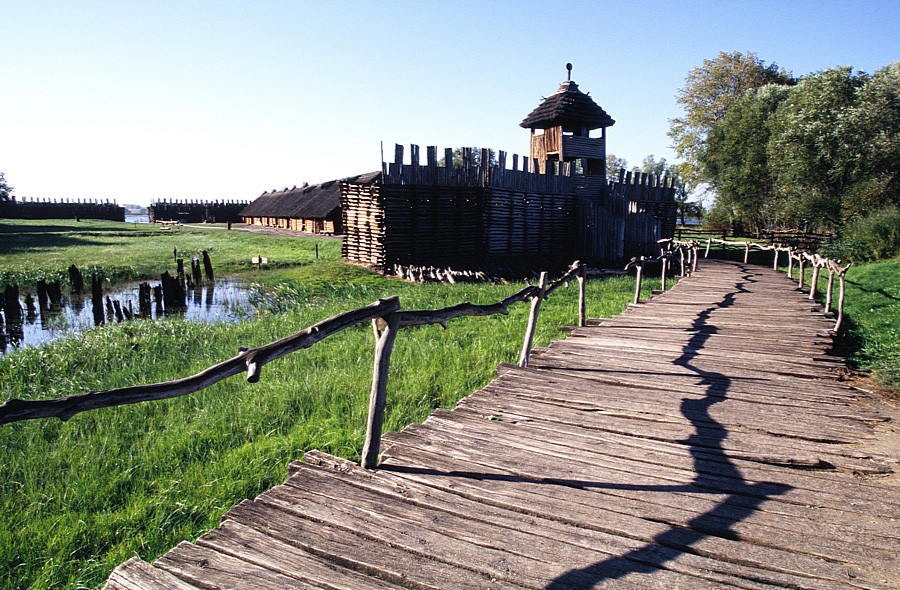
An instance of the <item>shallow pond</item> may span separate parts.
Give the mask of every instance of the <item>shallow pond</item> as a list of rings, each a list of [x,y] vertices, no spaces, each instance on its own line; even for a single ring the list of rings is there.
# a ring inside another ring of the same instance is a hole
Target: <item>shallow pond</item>
[[[90,293],[79,295],[70,294],[64,298],[61,306],[50,305],[42,310],[35,300],[32,310],[28,309],[24,299],[27,292],[24,288],[20,299],[22,310],[22,326],[3,324],[0,333],[0,355],[10,354],[21,348],[39,345],[95,326]],[[255,317],[256,311],[250,300],[251,289],[249,284],[237,280],[219,279],[213,284],[202,284],[186,291],[186,308],[165,310],[159,305],[151,304],[151,316],[154,320],[166,317],[182,317],[191,321],[207,322],[224,321],[238,321]],[[106,297],[113,301],[117,299],[126,310],[130,305],[136,320],[139,316],[139,283],[117,285],[104,291],[104,301],[103,306],[106,324],[118,322],[115,312],[107,306]]]

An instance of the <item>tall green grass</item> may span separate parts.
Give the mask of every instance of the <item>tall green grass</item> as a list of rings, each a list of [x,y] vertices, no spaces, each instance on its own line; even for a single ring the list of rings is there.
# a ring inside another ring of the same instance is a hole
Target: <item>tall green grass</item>
[[[100,270],[108,280],[120,281],[158,278],[165,269],[175,269],[173,251],[187,261],[205,250],[209,252],[215,271],[222,274],[253,273],[252,256],[268,257],[268,269],[288,268],[328,260],[340,260],[340,241],[333,239],[318,240],[270,235],[202,226],[169,226],[165,231],[155,225],[86,220],[77,223],[71,220],[0,220],[0,289],[7,284],[28,284],[40,279],[57,279],[68,280],[67,269],[73,263],[85,272]],[[320,255],[316,259],[316,245]]]
[[[150,561],[184,539],[191,540],[215,525],[229,507],[285,480],[287,464],[313,447],[356,461],[363,439],[374,352],[372,329],[362,325],[264,367],[261,382],[250,385],[237,376],[188,397],[81,413],[65,423],[50,419],[0,426],[0,587],[99,588],[115,566],[135,554]],[[399,295],[403,309],[436,308],[465,301],[490,304],[520,289],[524,284],[411,285],[332,260],[263,272],[256,278],[265,285],[264,306],[273,311],[258,320],[239,324],[194,324],[179,320],[111,325],[0,359],[1,398],[46,398],[183,377],[237,353],[239,347],[263,345],[332,315],[390,295]],[[436,326],[403,329],[398,336],[391,364],[385,429],[397,429],[424,419],[435,407],[452,407],[460,398],[488,383],[498,362],[517,360],[529,307],[519,303],[508,315],[451,320],[446,331]],[[535,342],[538,347],[563,334],[559,329],[576,321],[577,288],[560,289],[543,305]],[[588,282],[588,314],[597,317],[619,313],[632,296],[634,281],[629,277]],[[657,283],[645,282],[645,297]]]
[[[900,259],[895,258],[851,267],[846,274],[846,294],[845,313],[849,321],[844,332],[845,345],[848,349],[850,362],[860,369],[871,372],[874,380],[879,384],[900,391]]]

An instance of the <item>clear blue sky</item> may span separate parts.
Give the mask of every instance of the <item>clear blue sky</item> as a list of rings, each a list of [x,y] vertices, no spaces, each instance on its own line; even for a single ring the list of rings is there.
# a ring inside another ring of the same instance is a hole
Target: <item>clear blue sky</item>
[[[326,180],[379,169],[381,141],[389,158],[395,143],[452,147],[474,145],[527,154],[528,132],[517,124],[566,78],[565,62],[574,63],[573,79],[618,122],[608,130],[608,150],[636,165],[649,153],[672,160],[667,121],[680,113],[674,98],[690,69],[721,51],[752,51],[798,76],[844,64],[870,73],[900,58],[900,1],[527,2],[378,2],[84,1],[8,1],[0,4],[0,168],[19,196],[116,198],[118,202],[147,204],[151,198],[253,199],[264,190]]]

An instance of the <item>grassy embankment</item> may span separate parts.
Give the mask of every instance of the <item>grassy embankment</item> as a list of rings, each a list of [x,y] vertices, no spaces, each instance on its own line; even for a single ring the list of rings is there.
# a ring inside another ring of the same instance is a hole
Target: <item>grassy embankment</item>
[[[313,447],[355,460],[361,447],[370,384],[373,349],[371,329],[362,325],[264,367],[261,382],[251,385],[236,377],[184,398],[106,409],[77,415],[68,421],[42,420],[0,426],[0,587],[65,588],[99,587],[115,565],[136,554],[150,561],[179,542],[217,525],[221,515],[239,500],[253,496],[285,479],[287,463]],[[173,268],[172,249],[191,254],[207,248],[220,275],[231,272],[268,285],[268,313],[260,320],[236,324],[194,325],[177,319],[112,325],[0,359],[0,401],[10,398],[50,398],[96,390],[166,380],[188,375],[235,354],[239,347],[265,344],[332,315],[395,294],[405,309],[439,307],[465,301],[491,303],[519,289],[522,285],[413,285],[385,278],[338,261],[339,242],[319,240],[321,258],[316,262],[312,240],[186,228],[162,232],[150,227],[93,222],[0,223],[0,268],[20,278],[44,276],[72,265],[102,267],[105,275],[122,279],[157,277],[164,267]],[[391,366],[386,428],[397,429],[423,419],[434,407],[452,407],[458,399],[488,383],[498,362],[516,360],[529,308],[520,303],[506,316],[452,320],[447,331],[435,326],[403,330],[397,340]],[[562,335],[559,328],[575,321],[577,289],[561,289],[543,306],[536,344],[541,346]],[[632,295],[633,278],[588,282],[588,313],[595,317],[619,313]],[[248,262],[256,254],[267,256],[276,269],[257,273]],[[648,280],[647,291],[658,284]]]

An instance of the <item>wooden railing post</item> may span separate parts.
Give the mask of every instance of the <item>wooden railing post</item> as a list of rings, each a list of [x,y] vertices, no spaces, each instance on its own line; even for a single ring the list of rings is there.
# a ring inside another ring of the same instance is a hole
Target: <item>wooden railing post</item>
[[[523,346],[518,363],[520,367],[527,367],[531,350],[539,312],[541,303],[544,298],[547,285],[547,272],[542,272],[540,276],[539,289],[538,293],[532,299],[532,304],[525,335]]]
[[[793,253],[792,248],[788,247],[788,265],[787,274],[790,280],[793,278],[793,265],[794,257]]]
[[[637,265],[635,294],[634,295],[633,304],[640,304],[640,295],[642,283],[643,265],[644,256],[641,256],[639,264]]]
[[[831,312],[832,298],[833,292],[834,270],[830,268],[828,270],[829,274],[826,293],[825,308],[825,312],[826,314]]]
[[[661,262],[662,266],[661,273],[661,290],[664,291],[666,290],[667,277],[668,265],[668,253],[664,251],[661,255]]]
[[[379,320],[373,320],[373,328],[378,335],[375,350],[372,386],[371,390],[366,433],[361,459],[361,466],[366,469],[373,469],[377,467],[380,450],[380,443],[386,403],[386,395],[390,358],[399,324],[399,315],[395,312],[382,318],[383,324],[380,329],[376,324]]]
[[[578,271],[577,278],[579,289],[579,296],[578,303],[579,307],[578,318],[578,326],[582,327],[586,326],[586,264],[581,264]]]
[[[798,290],[802,291],[804,285],[805,279],[805,267],[803,253],[801,253],[799,259],[799,268],[798,272],[799,276],[798,281]]]
[[[778,267],[779,251],[777,244],[773,246],[774,257],[773,262],[773,270],[777,271]]]
[[[750,247],[750,243],[749,242],[745,242],[745,249],[744,264],[748,263]]]
[[[684,248],[681,246],[679,246],[678,249],[680,265],[680,276],[682,279],[685,275],[685,259]],[[643,256],[641,259],[643,260]]]
[[[838,274],[839,278],[839,287],[838,310],[838,316],[833,330],[836,335],[838,333],[843,319],[843,313],[845,294],[845,282],[844,273],[842,272]]]
[[[817,284],[819,273],[820,266],[817,260],[813,260],[813,267],[812,276],[810,280],[810,285],[809,300],[815,300],[815,296],[817,289]]]
[[[698,265],[699,250],[699,246],[695,243],[692,247],[693,256],[692,257],[692,273],[696,272]]]
[[[710,250],[712,239],[713,238],[708,238],[705,253],[704,258],[708,258]]]

